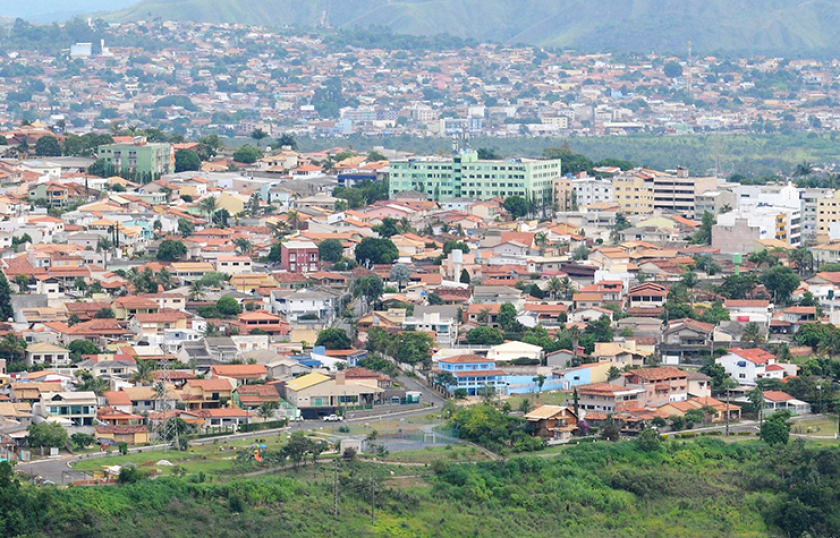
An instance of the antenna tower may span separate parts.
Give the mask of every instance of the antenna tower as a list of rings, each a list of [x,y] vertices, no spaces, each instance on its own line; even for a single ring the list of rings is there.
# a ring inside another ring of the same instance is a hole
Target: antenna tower
[[[168,388],[171,384],[171,379],[168,360],[163,359],[159,361],[158,379],[154,386],[155,392],[155,408],[158,412],[158,417],[154,425],[154,431],[156,434],[158,442],[166,445],[167,449],[170,443],[177,448],[180,449],[177,421],[174,415],[170,417],[168,413],[174,409],[168,393]]]

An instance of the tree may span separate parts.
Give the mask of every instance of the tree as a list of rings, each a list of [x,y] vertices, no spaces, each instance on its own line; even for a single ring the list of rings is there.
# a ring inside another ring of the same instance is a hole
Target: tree
[[[277,401],[263,401],[257,410],[257,415],[265,420],[273,417],[276,412],[280,407],[280,403]]]
[[[62,153],[60,145],[57,139],[52,136],[43,136],[36,141],[35,150],[35,155],[40,156],[61,156]]]
[[[251,164],[263,157],[263,151],[259,148],[249,145],[244,145],[237,149],[233,154],[234,161],[246,164]]]
[[[29,425],[27,429],[28,433],[26,438],[29,446],[34,447],[51,447],[60,448],[65,446],[68,440],[68,435],[66,430],[60,425],[51,421],[44,421],[40,423]]]
[[[797,289],[800,283],[800,279],[795,270],[789,267],[779,266],[768,269],[761,277],[761,281],[768,290],[774,294],[775,302],[787,303],[790,299],[791,294]]]
[[[409,282],[411,276],[411,272],[408,267],[404,264],[395,264],[391,269],[389,276],[389,281],[398,283],[399,291],[402,291],[403,284]]]
[[[10,319],[14,319],[14,311],[11,302],[11,290],[6,276],[0,271],[0,321],[4,322]]]
[[[303,431],[296,431],[290,436],[288,441],[282,450],[285,459],[286,457],[294,463],[294,467],[297,468],[301,461],[305,459],[306,454],[312,450],[313,445],[313,441],[307,437]]]
[[[785,410],[780,410],[767,417],[762,424],[758,435],[763,441],[772,446],[779,444],[783,445],[788,443],[791,426],[788,420],[791,415],[789,411]]]
[[[208,196],[199,201],[199,207],[203,213],[207,216],[208,220],[211,220],[213,215],[217,209],[217,199],[213,196]]]
[[[288,147],[293,150],[297,150],[298,144],[295,138],[291,133],[285,133],[278,138],[277,139],[277,146],[282,147]]]
[[[75,340],[68,345],[68,349],[70,352],[70,356],[71,362],[75,363],[81,361],[84,355],[94,355],[100,353],[99,348],[92,342],[88,340]]]
[[[658,452],[661,448],[661,436],[655,429],[647,428],[640,432],[635,441],[638,448],[644,452]]]
[[[731,275],[724,277],[723,281],[718,291],[725,297],[729,299],[745,299],[754,289],[758,282],[757,277],[752,273],[744,273]]]
[[[701,224],[696,231],[690,242],[692,243],[702,245],[707,245],[711,244],[712,238],[712,229],[716,222],[715,219],[714,214],[708,211],[704,211]]]
[[[757,322],[750,322],[745,325],[740,339],[741,343],[747,343],[755,346],[764,342],[765,341],[765,337],[761,328]]]
[[[384,284],[381,278],[376,275],[366,275],[357,279],[353,286],[353,296],[356,297],[364,296],[370,304],[378,299],[382,294],[384,290]]]
[[[471,282],[471,278],[469,273],[466,269],[462,269],[459,279],[459,283],[470,284]]]
[[[498,345],[504,342],[504,336],[500,329],[483,326],[470,330],[467,334],[467,340],[470,345]]]
[[[665,64],[663,68],[664,75],[670,78],[677,78],[683,75],[683,67],[677,62],[672,61]]]
[[[482,147],[477,149],[478,159],[483,160],[500,160],[502,157],[492,148],[486,148]]]
[[[97,311],[94,315],[94,319],[113,319],[116,317],[114,312],[111,308],[107,307],[103,307]]]
[[[520,404],[518,410],[524,415],[528,413],[532,410],[533,406],[532,401],[526,398],[520,402]]]
[[[336,328],[327,328],[320,332],[315,343],[315,345],[324,347],[329,350],[343,350],[350,349],[352,345],[351,341],[344,329]]]
[[[151,385],[154,381],[155,361],[151,360],[141,360],[136,362],[138,370],[131,375],[130,380],[135,385],[140,386]]]
[[[377,232],[381,238],[389,238],[400,233],[398,226],[399,221],[393,218],[388,217],[384,217],[380,224],[373,226],[373,231]]]
[[[529,213],[529,204],[523,197],[517,196],[510,196],[504,200],[503,207],[514,219],[523,217]]]
[[[253,243],[248,239],[244,237],[235,238],[233,242],[236,247],[237,251],[242,255],[246,255],[252,251],[254,247]]]
[[[201,169],[201,157],[194,151],[183,149],[179,149],[175,154],[175,172],[178,173],[186,171],[197,171]]]
[[[235,298],[231,297],[221,297],[216,303],[216,308],[221,315],[225,317],[231,317],[241,313],[241,306]]]
[[[404,332],[392,342],[392,349],[389,349],[389,354],[394,357],[397,361],[413,365],[420,364],[425,368],[430,367],[431,363],[430,359],[433,342],[431,337],[428,333],[414,332]]]
[[[538,374],[538,375],[532,378],[532,381],[538,385],[538,392],[542,392],[542,387],[543,387],[546,380],[546,376],[542,374]]]
[[[84,449],[89,446],[94,444],[97,441],[93,435],[82,433],[74,433],[70,438],[73,444],[79,449]]]
[[[157,261],[167,261],[169,262],[176,261],[184,257],[187,253],[187,249],[183,242],[176,240],[167,239],[160,242],[156,256]]]
[[[461,241],[448,241],[443,244],[442,254],[445,258],[453,250],[461,250],[465,254],[469,253],[470,249],[468,245]]]
[[[399,251],[392,241],[388,239],[367,237],[355,246],[355,259],[361,266],[367,263],[376,264],[390,264],[399,258]]]
[[[336,239],[327,239],[322,241],[318,246],[319,256],[320,260],[327,262],[334,263],[338,262],[344,254],[344,248],[340,240]]]

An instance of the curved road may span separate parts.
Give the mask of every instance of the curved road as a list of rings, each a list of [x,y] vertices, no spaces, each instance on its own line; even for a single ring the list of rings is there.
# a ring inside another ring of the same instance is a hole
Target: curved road
[[[426,407],[405,411],[390,411],[377,415],[349,418],[344,422],[351,423],[366,422],[379,419],[385,419],[395,417],[406,417],[429,414],[439,409],[444,401],[442,397],[416,380],[402,376],[399,380],[409,391],[419,391],[423,393],[422,400],[433,405]],[[63,479],[72,468],[72,464],[83,458],[79,456],[66,455],[61,458],[39,460],[16,464],[16,470],[24,474],[41,477],[57,484],[64,483]],[[190,441],[190,445],[194,446],[246,439],[250,437],[264,436],[286,432],[314,430],[335,423],[326,423],[314,420],[300,422],[292,422],[290,426],[280,428],[205,438]],[[160,451],[164,445],[130,448],[129,453]],[[95,453],[84,456],[87,459],[106,457],[108,453]]]

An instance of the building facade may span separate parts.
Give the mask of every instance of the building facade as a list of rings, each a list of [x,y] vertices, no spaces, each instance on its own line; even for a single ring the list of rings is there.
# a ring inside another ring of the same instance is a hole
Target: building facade
[[[429,200],[456,197],[470,197],[483,200],[495,197],[505,198],[515,195],[547,204],[552,203],[552,181],[561,176],[561,160],[510,159],[506,160],[479,160],[476,151],[463,151],[453,155],[451,159],[429,158],[390,162],[390,195],[392,199],[397,192],[415,190],[424,193]]]
[[[314,242],[308,241],[288,241],[281,244],[281,268],[291,273],[299,273],[316,272],[320,270],[320,261],[318,247]]]
[[[171,145],[167,143],[147,143],[144,137],[136,137],[133,144],[112,144],[98,147],[98,155],[107,165],[111,166],[116,175],[124,171],[135,171],[139,174],[147,174],[151,177],[157,177],[174,172],[174,152]]]

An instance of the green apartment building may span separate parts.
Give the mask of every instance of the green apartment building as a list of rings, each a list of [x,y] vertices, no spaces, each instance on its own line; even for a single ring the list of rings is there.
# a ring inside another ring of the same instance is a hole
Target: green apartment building
[[[416,190],[425,193],[428,199],[437,201],[453,197],[469,197],[478,199],[503,198],[515,195],[551,204],[552,194],[552,180],[561,176],[561,160],[510,159],[506,160],[479,160],[476,151],[454,153],[451,159],[410,159],[406,161],[391,161],[389,192],[391,196],[400,191]]]
[[[125,171],[133,172],[138,177],[145,176],[155,178],[174,172],[174,155],[171,144],[165,143],[147,143],[144,137],[137,137],[133,143],[120,143],[98,147],[98,156],[111,166],[115,174],[119,174]]]

